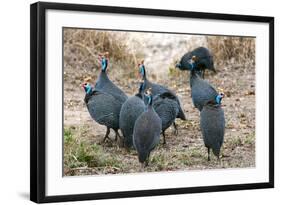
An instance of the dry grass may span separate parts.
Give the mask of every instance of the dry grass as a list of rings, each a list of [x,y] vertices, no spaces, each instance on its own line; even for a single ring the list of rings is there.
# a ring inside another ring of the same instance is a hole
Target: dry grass
[[[217,36],[206,36],[205,38],[206,42],[198,44],[198,38],[196,41],[196,37],[191,37],[190,41],[193,42],[192,44],[187,46],[189,51],[190,51],[200,46],[205,46],[210,49],[214,57],[214,63],[217,70],[227,67],[231,67],[235,69],[242,66],[246,69],[250,69],[255,67],[255,38],[239,37]],[[181,77],[182,73],[179,69],[174,69],[174,66],[179,59],[173,59],[169,67],[169,75],[174,76]]]
[[[243,135],[235,135],[226,137],[221,153],[222,158],[218,162],[215,156],[211,153],[211,162],[207,161],[207,152],[200,135],[196,136],[190,136],[187,131],[186,134],[179,136],[179,139],[168,132],[168,145],[159,144],[151,154],[149,164],[144,171],[149,172],[185,170],[228,168],[245,167],[253,166],[254,161],[248,160],[248,149],[254,150],[255,142],[254,133]],[[73,128],[65,128],[64,165],[64,173],[68,176],[81,175],[104,174],[134,173],[140,171],[136,150],[129,150],[119,147],[117,143],[109,141],[103,145],[99,141],[102,139],[89,137],[89,132],[92,128],[85,126]],[[185,123],[179,123],[179,129],[183,130],[186,126],[189,127],[190,122]],[[189,132],[193,132],[199,128],[193,127]],[[80,136],[81,132],[88,133],[84,137]],[[182,138],[187,135],[188,137],[188,143]],[[73,136],[69,139],[69,135]]]
[[[230,37],[224,36],[226,37],[218,36],[207,36],[206,38],[207,46],[212,52],[214,56],[214,60],[217,65],[225,65],[234,64],[238,65],[245,64],[249,66],[250,67],[255,66],[255,51],[255,38],[235,37]]]
[[[106,170],[106,173],[109,173],[109,170],[119,170],[122,163],[121,160],[119,160],[114,156],[106,152],[102,146],[96,143],[89,143],[85,137],[82,137],[83,134],[87,133],[87,130],[82,128],[77,132],[75,132],[75,128],[65,128],[64,131],[64,171],[66,175],[74,175],[78,172],[82,173],[93,167],[97,170]]]
[[[94,30],[65,28],[64,31],[64,75],[65,79],[68,78],[77,84],[77,80],[83,80],[90,73],[93,78],[96,78],[97,70],[99,69],[98,54],[106,52],[109,52],[110,63],[114,62],[114,70],[119,72],[113,73],[119,76],[127,76],[131,77],[135,73],[135,69],[137,64],[137,59],[140,58],[141,54],[131,50],[127,44],[127,35],[126,31],[121,34],[117,32],[98,31]],[[112,66],[109,63],[109,70]]]

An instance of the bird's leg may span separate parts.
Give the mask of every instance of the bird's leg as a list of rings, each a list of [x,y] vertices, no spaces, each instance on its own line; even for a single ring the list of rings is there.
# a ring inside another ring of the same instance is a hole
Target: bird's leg
[[[218,153],[217,160],[218,164],[221,166],[223,166],[222,161],[219,154]]]
[[[105,139],[109,139],[110,140],[109,136],[110,132],[110,128],[108,126],[107,129],[105,137],[103,139],[103,143],[107,140]]]
[[[176,123],[174,121],[173,123],[174,129],[174,133],[177,137],[178,133],[178,128]]]
[[[150,156],[150,152],[147,157],[147,158],[144,163],[146,168],[147,165],[148,166]]]
[[[147,167],[149,162],[149,159],[147,159],[144,164],[145,164],[145,167]]]
[[[207,150],[208,148],[208,161],[210,161],[210,148],[208,146]]]
[[[119,136],[120,139],[120,136],[118,132],[118,130],[114,130],[115,132],[115,140],[116,142]]]
[[[145,168],[145,162],[141,163],[140,164],[140,171],[143,172]]]
[[[202,72],[202,77],[204,80],[205,71],[204,69]]]
[[[125,141],[124,136],[121,136],[118,131],[119,130],[115,130],[116,136],[115,137],[115,141],[118,141],[118,145],[121,147],[125,147]],[[118,140],[119,137],[119,142]]]
[[[162,131],[163,139],[163,144],[166,144],[165,133],[165,131]]]

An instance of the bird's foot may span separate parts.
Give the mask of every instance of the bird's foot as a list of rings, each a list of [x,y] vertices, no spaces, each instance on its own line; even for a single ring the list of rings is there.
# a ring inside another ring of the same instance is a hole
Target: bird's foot
[[[99,144],[113,143],[112,142],[114,141],[112,139],[108,137],[104,137],[100,142]]]
[[[175,122],[173,123],[174,129],[174,135],[176,135],[177,137],[178,133],[178,127]]]

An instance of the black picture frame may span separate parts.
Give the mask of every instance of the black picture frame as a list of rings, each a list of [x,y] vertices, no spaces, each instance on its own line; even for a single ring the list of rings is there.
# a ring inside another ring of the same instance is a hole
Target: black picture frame
[[[204,192],[211,192],[252,189],[269,188],[274,188],[274,17],[239,15],[235,15],[212,13],[192,12],[182,11],[162,10],[139,8],[134,8],[73,4],[38,2],[30,5],[30,199],[35,202],[39,203],[84,200],[91,200],[117,198],[161,195],[180,194]],[[208,186],[200,187],[163,189],[119,192],[97,193],[51,196],[46,196],[46,192],[45,188],[46,182],[46,168],[45,164],[46,152],[46,130],[45,126],[46,106],[46,98],[45,91],[46,87],[45,76],[46,71],[45,64],[45,38],[46,32],[45,28],[46,22],[46,12],[48,9],[59,10],[93,12],[129,14],[173,17],[201,19],[205,19],[254,22],[260,22],[269,24],[269,109],[269,181],[261,183],[254,183],[234,185]]]

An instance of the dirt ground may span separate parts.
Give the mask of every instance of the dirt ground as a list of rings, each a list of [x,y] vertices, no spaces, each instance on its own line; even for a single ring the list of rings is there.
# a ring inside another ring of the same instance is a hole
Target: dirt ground
[[[216,65],[217,74],[207,73],[204,77],[216,88],[223,88],[226,95],[222,103],[225,114],[226,122],[226,126],[224,142],[221,152],[221,157],[220,162],[211,154],[211,161],[207,161],[207,151],[204,145],[199,125],[199,111],[195,109],[192,103],[189,82],[189,72],[178,71],[162,60],[158,61],[152,56],[144,56],[144,59],[152,63],[147,66],[148,78],[152,81],[166,86],[175,91],[181,100],[187,119],[186,121],[177,120],[179,133],[176,137],[171,126],[166,132],[166,145],[162,144],[162,136],[160,143],[157,147],[151,154],[149,166],[144,169],[148,172],[155,171],[191,170],[230,168],[242,168],[255,166],[255,68],[250,65],[241,64],[233,62],[226,65]],[[95,77],[99,73],[99,69],[94,66],[91,70],[75,69],[68,64],[65,64],[64,87],[64,125],[65,129],[64,168],[65,175],[81,175],[104,174],[131,173],[139,171],[139,164],[136,151],[132,150],[127,150],[119,146],[118,142],[114,141],[114,131],[111,132],[112,141],[101,143],[106,131],[105,127],[96,123],[90,116],[84,103],[84,92],[81,87],[82,79],[88,74],[92,73],[93,78],[92,82],[94,85]],[[120,69],[119,65],[110,62],[108,73],[109,78],[125,92],[129,97],[137,91],[138,81],[134,76],[130,78],[120,77]],[[158,69],[150,70],[149,66],[152,66],[158,62],[164,63]],[[161,75],[156,74],[161,69]],[[171,55],[168,51],[167,55]]]

